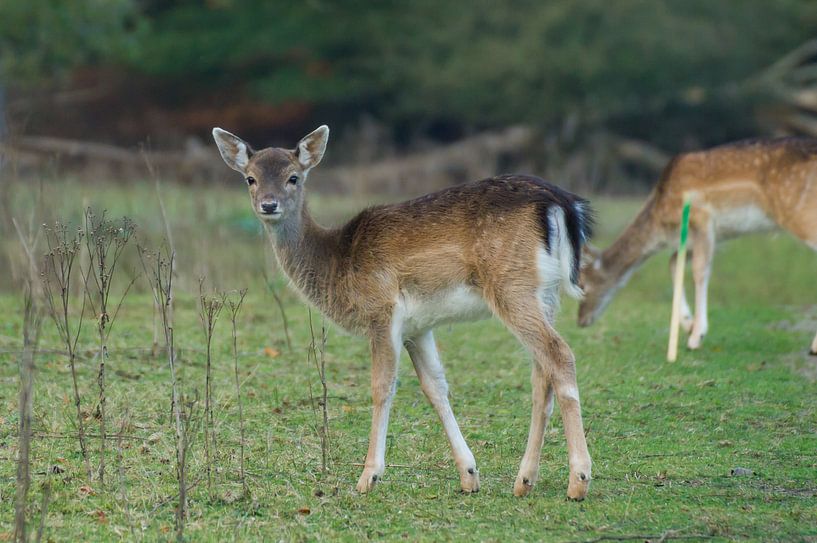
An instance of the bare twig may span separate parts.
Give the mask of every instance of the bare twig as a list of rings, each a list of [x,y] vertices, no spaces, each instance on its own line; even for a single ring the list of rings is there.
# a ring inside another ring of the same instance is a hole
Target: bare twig
[[[100,453],[99,476],[100,486],[104,487],[106,443],[106,381],[105,366],[108,354],[107,344],[112,326],[124,299],[135,279],[130,281],[112,315],[109,313],[111,288],[119,260],[134,231],[134,224],[125,217],[118,226],[107,218],[105,212],[98,216],[89,207],[85,212],[85,233],[84,237],[89,259],[88,270],[83,274],[87,297],[95,311],[98,336],[98,367],[97,382],[99,393],[97,413],[100,421]],[[93,278],[93,284],[88,280]]]
[[[211,347],[214,329],[221,311],[224,305],[224,296],[219,297],[206,295],[204,291],[204,277],[199,280],[199,315],[206,341],[205,403],[204,424],[204,438],[208,491],[213,498],[212,477],[213,465],[211,453],[211,441],[213,454],[217,449],[212,403]]]
[[[120,497],[128,526],[132,536],[135,537],[136,535],[130,512],[125,475],[123,457],[123,449],[122,445],[124,433],[127,426],[129,417],[126,411],[122,420],[119,431],[117,435],[117,452],[116,456],[118,468],[118,473],[120,492]]]
[[[82,296],[82,305],[76,317],[76,327],[72,330],[73,317],[70,310],[72,275],[76,258],[80,251],[83,233],[81,229],[69,235],[67,225],[57,222],[53,228],[46,227],[46,239],[49,251],[44,257],[43,274],[44,297],[51,317],[65,346],[71,375],[77,421],[79,445],[88,481],[93,479],[85,436],[84,422],[81,410],[81,400],[79,391],[76,367],[76,350],[83,323],[86,296]],[[59,297],[59,303],[56,302],[55,289]]]
[[[229,306],[232,328],[233,354],[235,385],[237,402],[239,413],[240,437],[240,478],[242,485],[242,491],[245,498],[248,494],[248,488],[246,480],[245,465],[245,433],[240,381],[238,363],[237,336],[237,317],[247,293],[247,288],[239,290],[236,300],[232,296],[225,297]]]
[[[321,327],[321,338],[319,347],[316,344],[315,332],[313,326],[311,308],[308,312],[311,338],[308,359],[310,354],[315,365],[321,385],[321,398],[319,402],[322,414],[321,426],[318,432],[321,444],[322,470],[325,474],[328,470],[329,428],[327,401],[328,399],[328,389],[326,377],[325,356],[325,349],[327,337],[325,323],[322,318]]]
[[[176,512],[176,536],[178,541],[183,541],[187,505],[186,488],[186,464],[188,440],[182,418],[182,408],[177,377],[172,316],[170,309],[173,296],[173,262],[175,258],[175,253],[165,254],[160,250],[155,253],[151,253],[144,248],[139,246],[139,255],[145,274],[148,279],[155,302],[160,309],[161,322],[165,337],[166,350],[171,380],[171,407],[175,421],[176,443],[176,472],[179,489],[179,502]]]
[[[41,308],[36,304],[33,291],[34,279],[29,276],[25,286],[23,320],[23,336],[24,348],[20,363],[20,383],[18,408],[19,412],[19,438],[16,484],[15,517],[15,540],[19,542],[27,542],[26,523],[26,506],[30,482],[30,462],[31,422],[33,402],[33,384],[34,364],[41,322]]]
[[[287,315],[282,301],[278,293],[278,291],[269,275],[267,270],[269,266],[262,266],[262,273],[267,290],[271,293],[273,297],[281,315],[288,351],[292,353],[292,344],[289,329]]]

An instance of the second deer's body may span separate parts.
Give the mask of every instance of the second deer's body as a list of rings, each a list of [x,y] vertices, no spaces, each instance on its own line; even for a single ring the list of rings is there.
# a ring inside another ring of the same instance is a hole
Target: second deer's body
[[[817,140],[802,138],[782,138],[767,140],[748,140],[720,146],[708,150],[681,154],[672,159],[637,217],[610,247],[602,252],[595,252],[582,268],[582,279],[586,295],[579,308],[579,324],[588,326],[600,315],[616,292],[647,257],[667,246],[676,247],[684,194],[690,194],[692,202],[689,229],[689,242],[695,291],[694,317],[686,298],[682,302],[682,324],[689,333],[688,347],[697,349],[708,330],[707,307],[707,292],[716,242],[744,234],[783,228],[817,251]],[[817,354],[817,335],[810,346],[811,354]]]
[[[439,415],[451,446],[464,492],[479,490],[479,479],[475,460],[459,429],[448,400],[448,389],[432,331],[438,324],[497,316],[533,354],[533,408],[527,447],[514,488],[515,495],[526,495],[536,480],[544,432],[556,397],[560,404],[568,445],[570,469],[568,496],[580,500],[587,494],[592,468],[584,436],[573,354],[552,326],[561,288],[578,296],[578,258],[588,230],[587,202],[540,179],[526,176],[504,176],[458,186],[403,203],[369,208],[340,228],[328,230],[314,223],[304,203],[303,180],[323,155],[329,131],[324,126],[303,139],[295,150],[269,149],[253,152],[245,142],[218,128],[213,132],[225,161],[248,179],[254,209],[269,232],[280,264],[297,289],[307,300],[340,325],[369,338],[372,356],[372,424],[365,466],[357,487],[362,493],[370,490],[384,473],[387,423],[397,380],[397,365],[401,348],[407,348],[424,392]]]

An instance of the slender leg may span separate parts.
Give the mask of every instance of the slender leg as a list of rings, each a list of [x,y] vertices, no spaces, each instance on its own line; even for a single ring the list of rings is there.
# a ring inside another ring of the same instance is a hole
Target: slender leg
[[[545,430],[552,414],[554,403],[553,387],[542,368],[539,364],[533,362],[531,375],[532,395],[532,412],[528,440],[526,448],[514,486],[514,494],[519,497],[527,495],[538,479],[540,459]]]
[[[698,231],[693,242],[692,269],[695,286],[695,312],[692,330],[688,340],[688,349],[698,349],[708,329],[707,303],[708,287],[715,243],[714,236],[711,225]]]
[[[693,318],[691,309],[686,296],[685,290],[682,286],[681,305],[681,318],[680,323],[685,332],[689,333],[692,331],[693,323]],[[675,270],[677,259],[677,251],[670,256],[670,267],[671,279],[674,285],[675,275]]]
[[[810,347],[810,354],[812,355],[817,356],[817,335],[815,335]],[[811,246],[816,252],[817,250],[817,239],[816,239],[808,244]]]
[[[540,458],[533,458],[533,454],[541,447],[541,439],[538,434],[542,430],[548,409],[547,390],[552,386],[561,411],[567,443],[570,471],[567,497],[577,500],[583,500],[588,492],[591,476],[591,462],[585,439],[575,372],[575,358],[567,344],[552,327],[544,316],[549,312],[542,305],[530,302],[543,297],[537,292],[527,292],[525,288],[512,288],[503,293],[487,293],[486,298],[492,306],[495,312],[533,354],[534,360],[545,378],[539,382],[538,393],[534,391],[534,401],[531,427],[532,433],[528,441],[529,446],[519,472],[529,474],[531,462],[538,464]]]
[[[468,493],[479,491],[479,477],[474,457],[465,440],[456,421],[448,399],[448,387],[433,335],[432,331],[427,331],[415,339],[406,341],[405,345],[413,363],[425,395],[438,414],[451,447],[453,456],[460,475],[462,491]]]
[[[391,405],[396,389],[397,368],[399,357],[400,339],[394,330],[399,330],[399,326],[393,326],[385,329],[380,328],[372,330],[370,337],[372,356],[372,364],[371,383],[373,407],[372,416],[372,422],[367,455],[363,472],[357,484],[357,491],[363,493],[371,491],[384,472],[385,464],[386,439]]]

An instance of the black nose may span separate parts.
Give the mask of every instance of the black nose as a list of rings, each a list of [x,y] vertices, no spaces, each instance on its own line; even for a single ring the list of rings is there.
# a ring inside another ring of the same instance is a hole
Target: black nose
[[[267,201],[261,203],[260,206],[262,213],[266,214],[270,214],[275,213],[278,207],[278,201]]]

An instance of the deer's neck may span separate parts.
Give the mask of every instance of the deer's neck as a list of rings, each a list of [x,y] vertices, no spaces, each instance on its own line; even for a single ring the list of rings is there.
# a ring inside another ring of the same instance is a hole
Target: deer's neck
[[[335,290],[332,285],[337,274],[337,236],[336,231],[322,227],[313,220],[305,204],[300,214],[287,219],[278,224],[265,225],[280,265],[295,287],[306,299],[331,317],[330,295]]]
[[[623,286],[632,274],[645,260],[665,246],[667,239],[664,231],[655,215],[654,194],[648,200],[644,207],[634,220],[622,233],[611,246],[602,253],[601,264],[608,277],[607,283],[610,288],[617,288]]]

